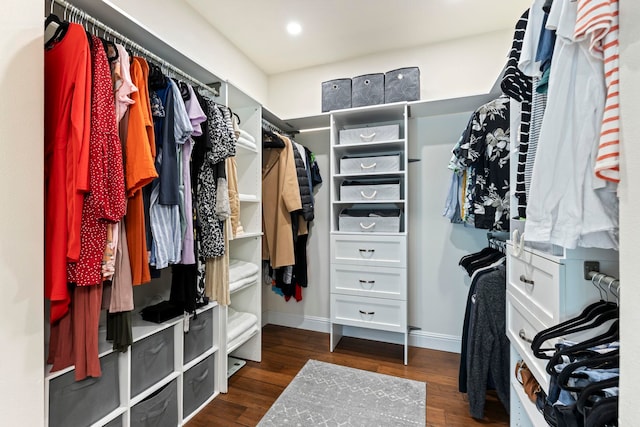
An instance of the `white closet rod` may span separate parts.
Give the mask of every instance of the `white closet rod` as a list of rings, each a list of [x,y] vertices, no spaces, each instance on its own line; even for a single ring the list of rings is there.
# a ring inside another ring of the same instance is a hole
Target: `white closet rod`
[[[113,37],[120,40],[124,46],[128,47],[159,65],[184,78],[203,89],[211,93],[216,97],[220,95],[218,90],[196,79],[172,64],[163,59],[100,21],[76,6],[64,0],[51,0],[51,13],[53,13],[53,5],[57,4],[64,8],[64,14],[63,19],[67,20],[67,13],[78,21],[87,23],[92,25],[92,30],[98,28]],[[68,20],[73,21],[73,19]]]

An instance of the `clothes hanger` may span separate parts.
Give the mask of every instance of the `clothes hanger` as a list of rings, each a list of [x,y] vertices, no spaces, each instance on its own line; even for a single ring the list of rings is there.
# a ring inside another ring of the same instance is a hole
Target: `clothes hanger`
[[[592,407],[597,401],[594,401],[593,397],[599,397],[598,401],[603,399],[607,398],[604,391],[606,389],[615,387],[619,387],[619,377],[616,377],[592,383],[583,388],[576,402],[576,408],[581,414],[585,415],[585,407]]]
[[[607,331],[599,335],[558,351],[552,356],[546,366],[546,370],[549,374],[553,374],[555,365],[559,363],[563,356],[567,356],[571,357],[572,354],[576,354],[580,351],[584,351],[602,345],[610,344],[616,341],[619,341],[619,319],[616,319]]]
[[[619,308],[614,304],[606,302],[598,302],[587,307],[579,316],[554,327],[542,331],[537,334],[532,341],[531,346],[533,352],[536,357],[542,359],[549,359],[554,357],[547,354],[555,348],[542,348],[544,342],[554,338],[558,338],[569,335],[588,330],[601,325],[610,320],[618,321],[619,317]]]
[[[593,326],[597,326],[607,321],[618,317],[619,315],[617,308],[617,304],[611,303],[605,300],[605,296],[600,292],[600,300],[587,306],[579,315],[539,332],[532,340],[531,347],[535,356],[539,358],[548,359],[547,352],[555,350],[552,348],[541,348],[544,342],[550,339],[592,328]],[[591,281],[597,289],[601,289],[596,283],[596,276]],[[596,320],[600,315],[606,315],[601,320]]]
[[[285,144],[283,140],[276,134],[266,129],[262,129],[262,142],[263,148],[284,148]]]
[[[594,356],[590,357],[571,363],[563,368],[561,372],[557,374],[557,384],[564,390],[576,392],[582,391],[585,387],[579,387],[569,386],[568,381],[572,378],[579,378],[584,377],[584,374],[573,375],[575,371],[580,368],[607,369],[619,368],[619,363],[620,359],[619,354],[619,349],[615,349],[610,352],[602,354],[598,353]]]

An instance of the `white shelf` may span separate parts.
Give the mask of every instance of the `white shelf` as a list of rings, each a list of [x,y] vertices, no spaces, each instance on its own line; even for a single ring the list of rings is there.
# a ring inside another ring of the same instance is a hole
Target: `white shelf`
[[[405,139],[396,139],[398,140],[381,141],[377,142],[357,143],[337,144],[333,145],[334,151],[338,152],[347,151],[357,153],[355,152],[369,153],[374,152],[379,149],[390,150],[403,150],[405,143]]]
[[[139,313],[132,313],[132,328],[133,342],[136,342],[155,334],[161,331],[172,327],[181,322],[183,316],[176,317],[166,322],[160,323],[149,322],[142,319]]]
[[[236,241],[244,239],[252,238],[256,237],[260,237],[264,234],[261,232],[246,232],[235,236],[231,241]]]

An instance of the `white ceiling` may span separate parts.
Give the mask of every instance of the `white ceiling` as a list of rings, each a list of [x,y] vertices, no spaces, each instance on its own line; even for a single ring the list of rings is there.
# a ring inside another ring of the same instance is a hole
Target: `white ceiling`
[[[531,3],[530,0],[253,0],[184,0],[203,16],[268,75],[386,51],[417,46],[506,29],[514,28],[516,21]],[[302,34],[294,38],[285,31],[286,24],[293,19],[302,25]]]

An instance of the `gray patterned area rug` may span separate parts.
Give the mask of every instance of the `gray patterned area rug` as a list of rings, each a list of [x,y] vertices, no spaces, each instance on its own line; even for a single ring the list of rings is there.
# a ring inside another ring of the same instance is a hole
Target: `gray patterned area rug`
[[[314,360],[309,360],[283,392],[258,424],[262,427],[305,426],[426,426],[426,383],[337,365]]]

